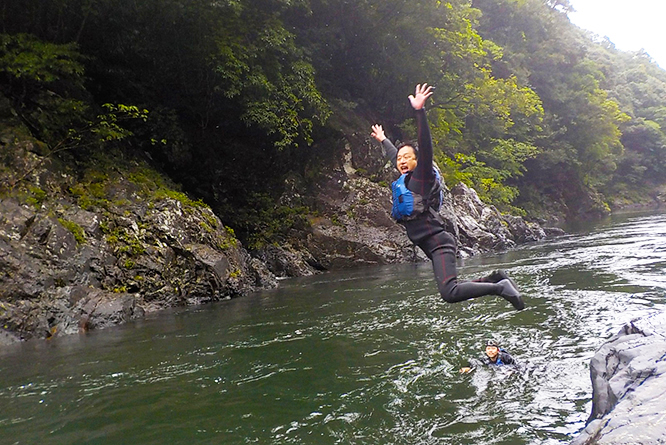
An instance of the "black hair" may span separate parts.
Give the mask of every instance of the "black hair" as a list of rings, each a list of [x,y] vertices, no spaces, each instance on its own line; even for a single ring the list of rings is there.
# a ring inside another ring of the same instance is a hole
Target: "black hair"
[[[397,149],[396,154],[397,157],[397,151],[398,153],[402,147],[408,146],[412,148],[417,159],[418,159],[418,154],[419,152],[418,145],[419,144],[408,141],[403,141],[405,142],[400,142],[396,148]]]

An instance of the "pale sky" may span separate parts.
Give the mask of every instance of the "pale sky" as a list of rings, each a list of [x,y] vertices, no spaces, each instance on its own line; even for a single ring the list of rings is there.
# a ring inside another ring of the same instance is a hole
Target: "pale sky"
[[[580,27],[596,33],[602,37],[607,36],[619,50],[636,51],[643,48],[661,68],[666,69],[666,0],[569,0],[576,12],[568,14],[571,22]]]

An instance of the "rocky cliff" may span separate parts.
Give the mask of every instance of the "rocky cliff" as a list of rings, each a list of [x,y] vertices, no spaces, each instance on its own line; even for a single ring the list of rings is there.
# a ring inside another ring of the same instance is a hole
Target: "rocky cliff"
[[[650,317],[633,321],[625,325],[620,332],[610,339],[597,351],[590,364],[590,373],[593,389],[593,408],[586,427],[571,445],[632,444],[659,444],[666,443],[666,425],[663,421],[666,399],[666,313],[657,313]]]
[[[146,312],[176,305],[195,304],[241,295],[257,288],[276,286],[276,279],[260,261],[251,258],[234,237],[231,229],[223,226],[207,205],[190,199],[144,164],[136,160],[124,162],[117,156],[113,164],[101,159],[77,171],[38,153],[38,142],[5,128],[0,136],[1,175],[3,187],[0,203],[0,322],[6,338],[47,337],[98,328],[140,317]]]
[[[18,126],[0,126],[0,333],[0,342],[67,334],[101,328],[143,316],[146,312],[177,305],[197,304],[239,296],[259,289],[277,286],[277,277],[291,277],[362,265],[397,263],[426,260],[423,254],[411,245],[402,228],[390,218],[390,193],[388,184],[395,172],[384,163],[380,148],[365,136],[352,135],[341,137],[339,146],[320,148],[325,157],[314,157],[305,175],[292,174],[286,182],[281,204],[310,208],[308,226],[291,234],[286,242],[248,252],[234,236],[233,228],[225,227],[206,203],[194,201],[152,168],[148,160],[129,157],[122,151],[91,154],[83,165],[79,160],[43,155],[43,145]],[[445,207],[440,211],[459,240],[461,255],[507,249],[518,243],[540,239],[546,235],[541,228],[514,217],[508,217],[483,204],[472,190],[460,185],[446,191]]]
[[[314,146],[315,155],[306,170],[306,175],[293,174],[287,181],[281,204],[305,206],[313,210],[308,229],[292,237],[293,242],[282,246],[270,246],[252,253],[266,263],[271,271],[280,276],[291,276],[316,273],[315,271],[375,264],[388,264],[428,260],[424,254],[409,241],[402,226],[395,223],[390,216],[391,202],[390,183],[398,177],[397,171],[385,160],[381,147],[366,135],[350,131],[340,136],[338,146],[333,149]],[[542,239],[548,235],[563,233],[557,229],[547,233],[538,224],[528,223],[522,218],[502,214],[494,208],[483,203],[474,190],[459,184],[451,188],[444,187],[444,203],[440,212],[450,231],[458,240],[460,256],[466,256],[509,249],[519,244]],[[370,128],[369,122],[364,126]]]

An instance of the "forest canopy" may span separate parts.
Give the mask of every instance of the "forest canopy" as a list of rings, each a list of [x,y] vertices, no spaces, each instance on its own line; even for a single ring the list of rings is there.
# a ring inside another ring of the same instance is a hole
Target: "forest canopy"
[[[310,159],[312,145],[338,131],[331,116],[344,112],[373,117],[384,125],[393,140],[413,137],[412,116],[405,99],[416,83],[428,82],[437,88],[429,113],[438,161],[449,186],[461,181],[475,188],[482,199],[505,211],[537,218],[560,211],[570,218],[602,215],[613,202],[642,201],[666,183],[666,74],[644,53],[619,52],[612,43],[577,28],[566,17],[572,6],[565,0],[215,0],[7,0],[0,9],[0,91],[27,127],[53,150],[79,142],[90,148],[104,139],[125,140],[132,151],[147,153],[192,194],[211,203],[221,218],[247,237],[258,230],[260,219],[285,218],[274,202],[289,171],[300,172]]]

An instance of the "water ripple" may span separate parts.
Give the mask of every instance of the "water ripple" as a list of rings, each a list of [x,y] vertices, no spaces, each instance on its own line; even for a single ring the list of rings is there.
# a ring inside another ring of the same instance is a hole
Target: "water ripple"
[[[488,297],[452,305],[444,303],[437,294],[429,264],[360,269],[282,282],[279,289],[204,307],[164,314],[136,324],[46,343],[30,343],[4,353],[0,366],[0,437],[11,437],[18,443],[163,443],[166,436],[172,444],[210,443],[333,444],[566,444],[583,426],[592,405],[588,362],[599,346],[629,320],[663,310],[666,281],[666,215],[635,216],[629,216],[547,242],[534,243],[499,255],[466,259],[460,270],[463,277],[478,277],[495,268],[506,268],[521,288],[528,307],[517,313],[502,298]],[[471,357],[481,354],[485,340],[492,337],[500,341],[521,364],[516,368],[479,368],[471,374],[458,373]]]

